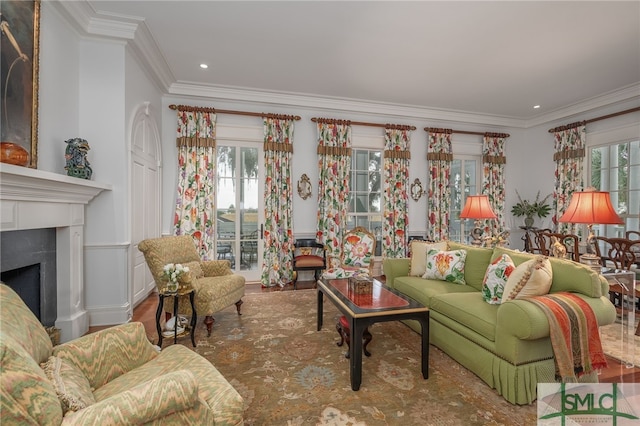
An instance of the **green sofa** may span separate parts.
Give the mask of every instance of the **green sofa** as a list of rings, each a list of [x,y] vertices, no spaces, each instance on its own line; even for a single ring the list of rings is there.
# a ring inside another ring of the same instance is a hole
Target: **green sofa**
[[[155,425],[164,424],[189,425],[243,425],[243,399],[211,363],[185,346],[173,345],[159,352],[148,340],[142,323],[130,323],[96,332],[54,347],[48,333],[18,295],[6,285],[0,283],[0,423],[10,425],[56,425],[60,424],[97,425]]]
[[[449,250],[466,249],[467,253],[464,271],[465,285],[410,276],[410,259],[385,259],[382,264],[387,285],[430,307],[430,342],[477,375],[509,402],[515,404],[529,404],[536,400],[536,384],[555,381],[554,355],[549,335],[549,323],[544,313],[532,303],[521,299],[512,300],[495,305],[484,302],[481,291],[485,272],[491,261],[506,253],[511,257],[516,266],[535,257],[531,254],[502,248],[486,248],[469,246],[449,241]],[[550,258],[553,275],[550,293],[564,291],[576,293],[592,307],[600,326],[613,323],[616,317],[615,308],[608,299],[608,284],[603,277],[585,266],[569,260]],[[581,381],[597,382],[597,373],[581,376]],[[420,332],[420,325],[416,322],[406,321],[415,331]]]

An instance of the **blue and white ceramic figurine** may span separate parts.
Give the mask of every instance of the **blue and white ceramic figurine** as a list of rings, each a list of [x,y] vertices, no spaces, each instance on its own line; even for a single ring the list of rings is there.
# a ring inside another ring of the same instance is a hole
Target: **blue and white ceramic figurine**
[[[65,152],[66,165],[64,170],[67,170],[67,174],[70,176],[86,179],[90,179],[92,175],[92,169],[89,162],[86,157],[90,147],[86,139],[76,138],[65,141],[67,145]]]

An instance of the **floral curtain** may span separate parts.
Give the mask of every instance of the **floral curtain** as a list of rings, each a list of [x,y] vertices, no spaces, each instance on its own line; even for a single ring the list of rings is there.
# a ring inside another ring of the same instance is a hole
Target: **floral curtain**
[[[294,120],[288,119],[265,117],[264,122],[265,191],[264,202],[265,221],[263,239],[264,249],[261,281],[263,286],[281,285],[292,280],[292,253],[294,241],[292,227],[292,198],[291,161],[293,149]]]
[[[177,116],[178,176],[177,196],[174,223],[174,235],[192,235],[198,247],[199,254],[203,260],[213,259],[214,251],[214,221],[210,215],[215,209],[215,191],[214,186],[215,164],[215,130],[216,116],[214,112],[193,111],[177,110]]]
[[[383,212],[383,240],[382,255],[386,258],[406,257],[406,230],[408,226],[408,199],[407,188],[409,176],[410,148],[410,130],[403,128],[385,128],[384,173]]]
[[[483,137],[483,171],[482,194],[488,196],[492,208],[498,219],[485,221],[485,232],[494,237],[498,236],[505,228],[504,210],[505,200],[505,166],[506,162],[505,151],[505,145],[506,139],[505,135],[488,133]]]
[[[342,242],[348,209],[349,191],[349,179],[351,160],[351,126],[349,121],[333,120],[329,122],[319,122],[317,126],[318,144],[317,150],[318,156],[319,178],[318,191],[317,240],[326,246],[328,258],[340,259],[342,251]]]
[[[573,229],[574,225],[567,223],[558,223],[557,220],[561,217],[569,203],[573,192],[582,190],[586,134],[586,127],[584,122],[580,122],[554,129],[555,149],[554,160],[556,163],[554,198],[554,213],[552,220],[556,227],[556,232],[561,233],[575,233]]]
[[[448,231],[450,212],[450,204],[451,194],[450,183],[451,163],[453,159],[451,140],[452,129],[428,129],[428,151],[427,155],[429,176],[428,195],[427,219],[430,226],[429,233],[429,238],[436,241],[448,239]]]

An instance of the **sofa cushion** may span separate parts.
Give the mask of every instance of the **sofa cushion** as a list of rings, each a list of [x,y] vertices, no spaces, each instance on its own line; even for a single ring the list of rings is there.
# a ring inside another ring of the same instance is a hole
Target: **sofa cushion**
[[[426,306],[430,306],[430,300],[433,296],[441,294],[454,292],[458,293],[479,292],[473,288],[468,286],[463,286],[445,281],[435,280],[430,280],[419,277],[412,277],[405,276],[394,279],[394,288],[406,295]]]
[[[467,251],[467,255],[465,261],[464,275],[466,284],[474,287],[477,291],[481,291],[486,270],[492,259],[493,251],[491,248],[477,247],[449,241],[449,250],[454,250],[463,249]]]
[[[0,331],[0,409],[2,419],[0,423],[8,425],[57,425],[61,423],[63,415],[62,408],[52,384],[47,378],[44,372],[23,346],[5,334],[7,329],[12,328],[14,324],[9,326],[3,321]],[[3,311],[5,298],[3,298]]]
[[[602,291],[603,283],[600,278],[600,275],[587,266],[568,259],[563,259],[551,257],[550,261],[553,274],[553,279],[549,292],[554,293],[563,291],[580,293],[588,296],[597,298],[603,295]],[[528,260],[532,259],[537,255],[505,248],[501,248],[495,247],[493,260],[502,254],[509,254],[516,266]]]
[[[458,284],[465,284],[464,273],[466,254],[466,250],[461,250],[443,251],[432,248],[427,251],[427,256],[426,271],[422,278],[431,279],[442,280]]]
[[[492,305],[484,302],[481,292],[474,291],[473,292],[453,293],[435,295],[431,298],[430,305],[430,310],[435,311],[471,329],[491,341],[495,341],[495,333],[497,317],[497,312],[500,305]]]
[[[198,382],[198,391],[199,399],[203,400],[211,409],[215,418],[215,424],[235,425],[241,423],[243,410],[243,399],[218,370],[207,360],[192,350],[182,345],[173,345],[162,350],[157,357],[141,366],[122,375],[94,391],[94,395],[97,402],[103,401],[111,396],[119,394],[135,386],[165,374],[185,369],[189,370],[195,377]]]
[[[551,285],[553,275],[551,265],[548,257],[540,255],[519,265],[510,275],[505,286],[502,301],[503,303],[510,300],[543,295],[548,293]]]
[[[13,338],[15,342],[24,348],[35,361],[38,365],[48,359],[52,352],[53,346],[50,337],[40,322],[30,309],[28,309],[18,294],[8,286],[3,284],[0,287],[2,317],[10,326],[3,326],[1,332],[5,335]]]
[[[414,276],[421,277],[426,273],[427,251],[431,249],[443,250],[447,250],[448,246],[446,241],[436,242],[438,243],[416,240],[412,240],[410,248],[411,252],[409,276]]]
[[[89,382],[82,372],[72,363],[67,360],[53,356],[41,365],[48,379],[52,382],[63,407],[63,412],[80,410],[95,403],[95,400]]]
[[[515,269],[515,265],[508,254],[504,254],[492,262],[487,269],[483,283],[482,294],[485,301],[491,304],[500,304],[502,300],[504,289],[508,278]]]

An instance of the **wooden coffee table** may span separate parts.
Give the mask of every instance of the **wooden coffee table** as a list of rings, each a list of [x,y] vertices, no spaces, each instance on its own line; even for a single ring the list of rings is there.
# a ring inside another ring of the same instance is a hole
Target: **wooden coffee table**
[[[362,379],[362,337],[365,329],[376,322],[393,321],[412,319],[419,321],[421,325],[422,360],[421,365],[423,379],[428,379],[429,339],[429,309],[421,304],[374,279],[371,294],[355,294],[349,291],[348,279],[320,279],[317,286],[317,331],[321,330],[323,323],[323,308],[324,294],[349,321],[350,338],[349,356],[351,386],[354,391],[359,390]]]

